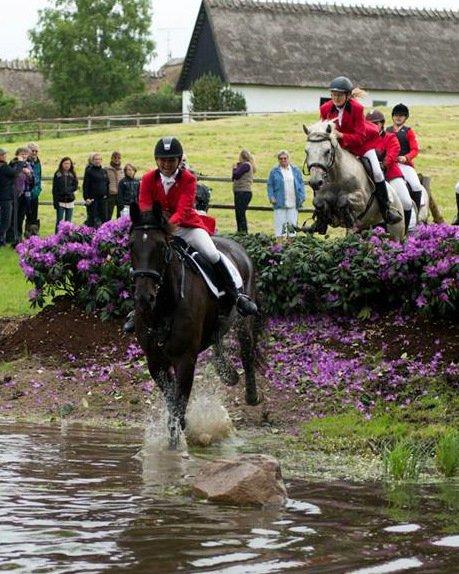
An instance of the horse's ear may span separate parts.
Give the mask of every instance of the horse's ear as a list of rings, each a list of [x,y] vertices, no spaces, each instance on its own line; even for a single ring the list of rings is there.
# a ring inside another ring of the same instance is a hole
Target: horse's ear
[[[162,206],[160,202],[157,201],[153,203],[152,211],[153,215],[155,221],[159,223],[162,221],[163,215]]]
[[[130,218],[134,226],[135,225],[139,225],[140,223],[141,217],[141,213],[140,208],[137,202],[133,202],[131,203],[130,204]]]
[[[330,122],[327,126],[326,131],[326,133],[330,134],[332,131],[332,126]]]
[[[309,131],[306,125],[304,123],[303,126],[303,130],[306,135],[309,135]]]

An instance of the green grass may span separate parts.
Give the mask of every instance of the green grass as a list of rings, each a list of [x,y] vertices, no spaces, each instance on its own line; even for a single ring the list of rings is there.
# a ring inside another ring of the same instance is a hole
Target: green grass
[[[436,464],[439,471],[447,477],[453,477],[459,472],[459,432],[455,431],[449,431],[438,440],[436,451]]]
[[[82,175],[89,153],[96,151],[102,152],[104,164],[108,163],[112,151],[121,150],[123,162],[132,162],[137,166],[139,176],[153,167],[153,148],[157,139],[163,135],[173,134],[179,137],[183,143],[191,165],[199,172],[207,175],[228,177],[241,149],[246,147],[255,154],[258,167],[256,177],[266,178],[271,168],[277,164],[276,155],[279,149],[286,148],[290,151],[292,161],[301,167],[303,162],[305,139],[302,129],[303,122],[309,125],[317,121],[317,114],[292,113],[250,117],[240,117],[188,124],[171,124],[86,134],[60,139],[45,139],[40,141],[40,154],[44,176],[52,176],[61,158],[67,154],[74,160],[78,175]],[[410,124],[418,133],[422,151],[416,165],[418,170],[432,177],[432,188],[436,199],[447,220],[452,220],[455,214],[454,188],[459,172],[459,107],[419,107],[412,110]],[[0,249],[0,268],[2,276],[0,296],[0,315],[13,315],[28,312],[26,296],[28,289],[10,251]],[[272,231],[272,213],[248,212],[250,232]],[[232,203],[232,184],[212,182],[212,202],[217,203]],[[226,232],[235,230],[234,212],[215,209],[211,214],[217,217],[219,231]],[[39,210],[43,234],[53,233],[55,218],[53,206],[42,206]],[[254,184],[252,205],[267,206],[265,184]],[[82,223],[85,217],[84,207],[75,207],[74,219],[75,223]],[[41,199],[51,201],[51,182],[45,182]],[[305,207],[311,207],[312,194],[309,189]],[[11,157],[17,144],[7,144]]]
[[[404,480],[417,479],[421,471],[422,462],[424,454],[418,444],[406,439],[398,441],[392,448],[387,448],[383,454],[383,464],[387,478],[395,480]]]

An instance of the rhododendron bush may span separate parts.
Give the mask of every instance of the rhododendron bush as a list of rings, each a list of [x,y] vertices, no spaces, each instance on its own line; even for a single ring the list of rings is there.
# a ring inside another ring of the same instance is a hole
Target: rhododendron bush
[[[446,225],[421,225],[402,243],[389,239],[380,227],[363,236],[351,235],[341,239],[327,241],[309,236],[299,236],[284,245],[276,244],[272,237],[264,235],[233,236],[246,247],[253,260],[258,274],[258,286],[266,313],[273,315],[335,310],[364,315],[376,308],[393,307],[414,308],[448,316],[456,313],[459,294],[459,227]],[[61,223],[57,234],[45,238],[33,237],[17,246],[24,275],[35,285],[30,294],[32,304],[42,306],[47,298],[60,294],[70,294],[89,310],[100,310],[102,318],[115,315],[124,315],[132,307],[129,251],[128,246],[129,218],[123,218],[103,224],[98,230],[65,222]]]

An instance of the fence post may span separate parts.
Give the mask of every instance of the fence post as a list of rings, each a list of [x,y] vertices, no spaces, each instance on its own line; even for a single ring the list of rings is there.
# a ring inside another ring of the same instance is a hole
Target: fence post
[[[140,112],[137,112],[136,125],[136,127],[140,127]]]
[[[110,130],[111,125],[111,121],[109,117],[107,120],[107,129]]]
[[[89,133],[92,129],[92,120],[91,116],[88,116],[87,119],[87,130]]]
[[[37,139],[40,140],[41,138],[42,133],[41,118],[37,118]]]
[[[60,138],[61,134],[61,123],[58,123],[57,128],[57,132],[56,134],[57,138]]]

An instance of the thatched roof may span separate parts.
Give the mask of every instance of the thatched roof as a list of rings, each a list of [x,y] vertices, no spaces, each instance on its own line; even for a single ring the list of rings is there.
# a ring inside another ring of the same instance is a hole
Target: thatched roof
[[[203,0],[177,86],[179,90],[189,89],[193,81],[207,71],[219,73],[223,80],[231,84],[313,87],[326,88],[332,78],[339,75],[349,76],[355,84],[368,89],[387,90],[441,92],[459,93],[459,12],[452,11],[378,8],[313,4],[296,4],[281,2],[256,2],[252,0]]]

